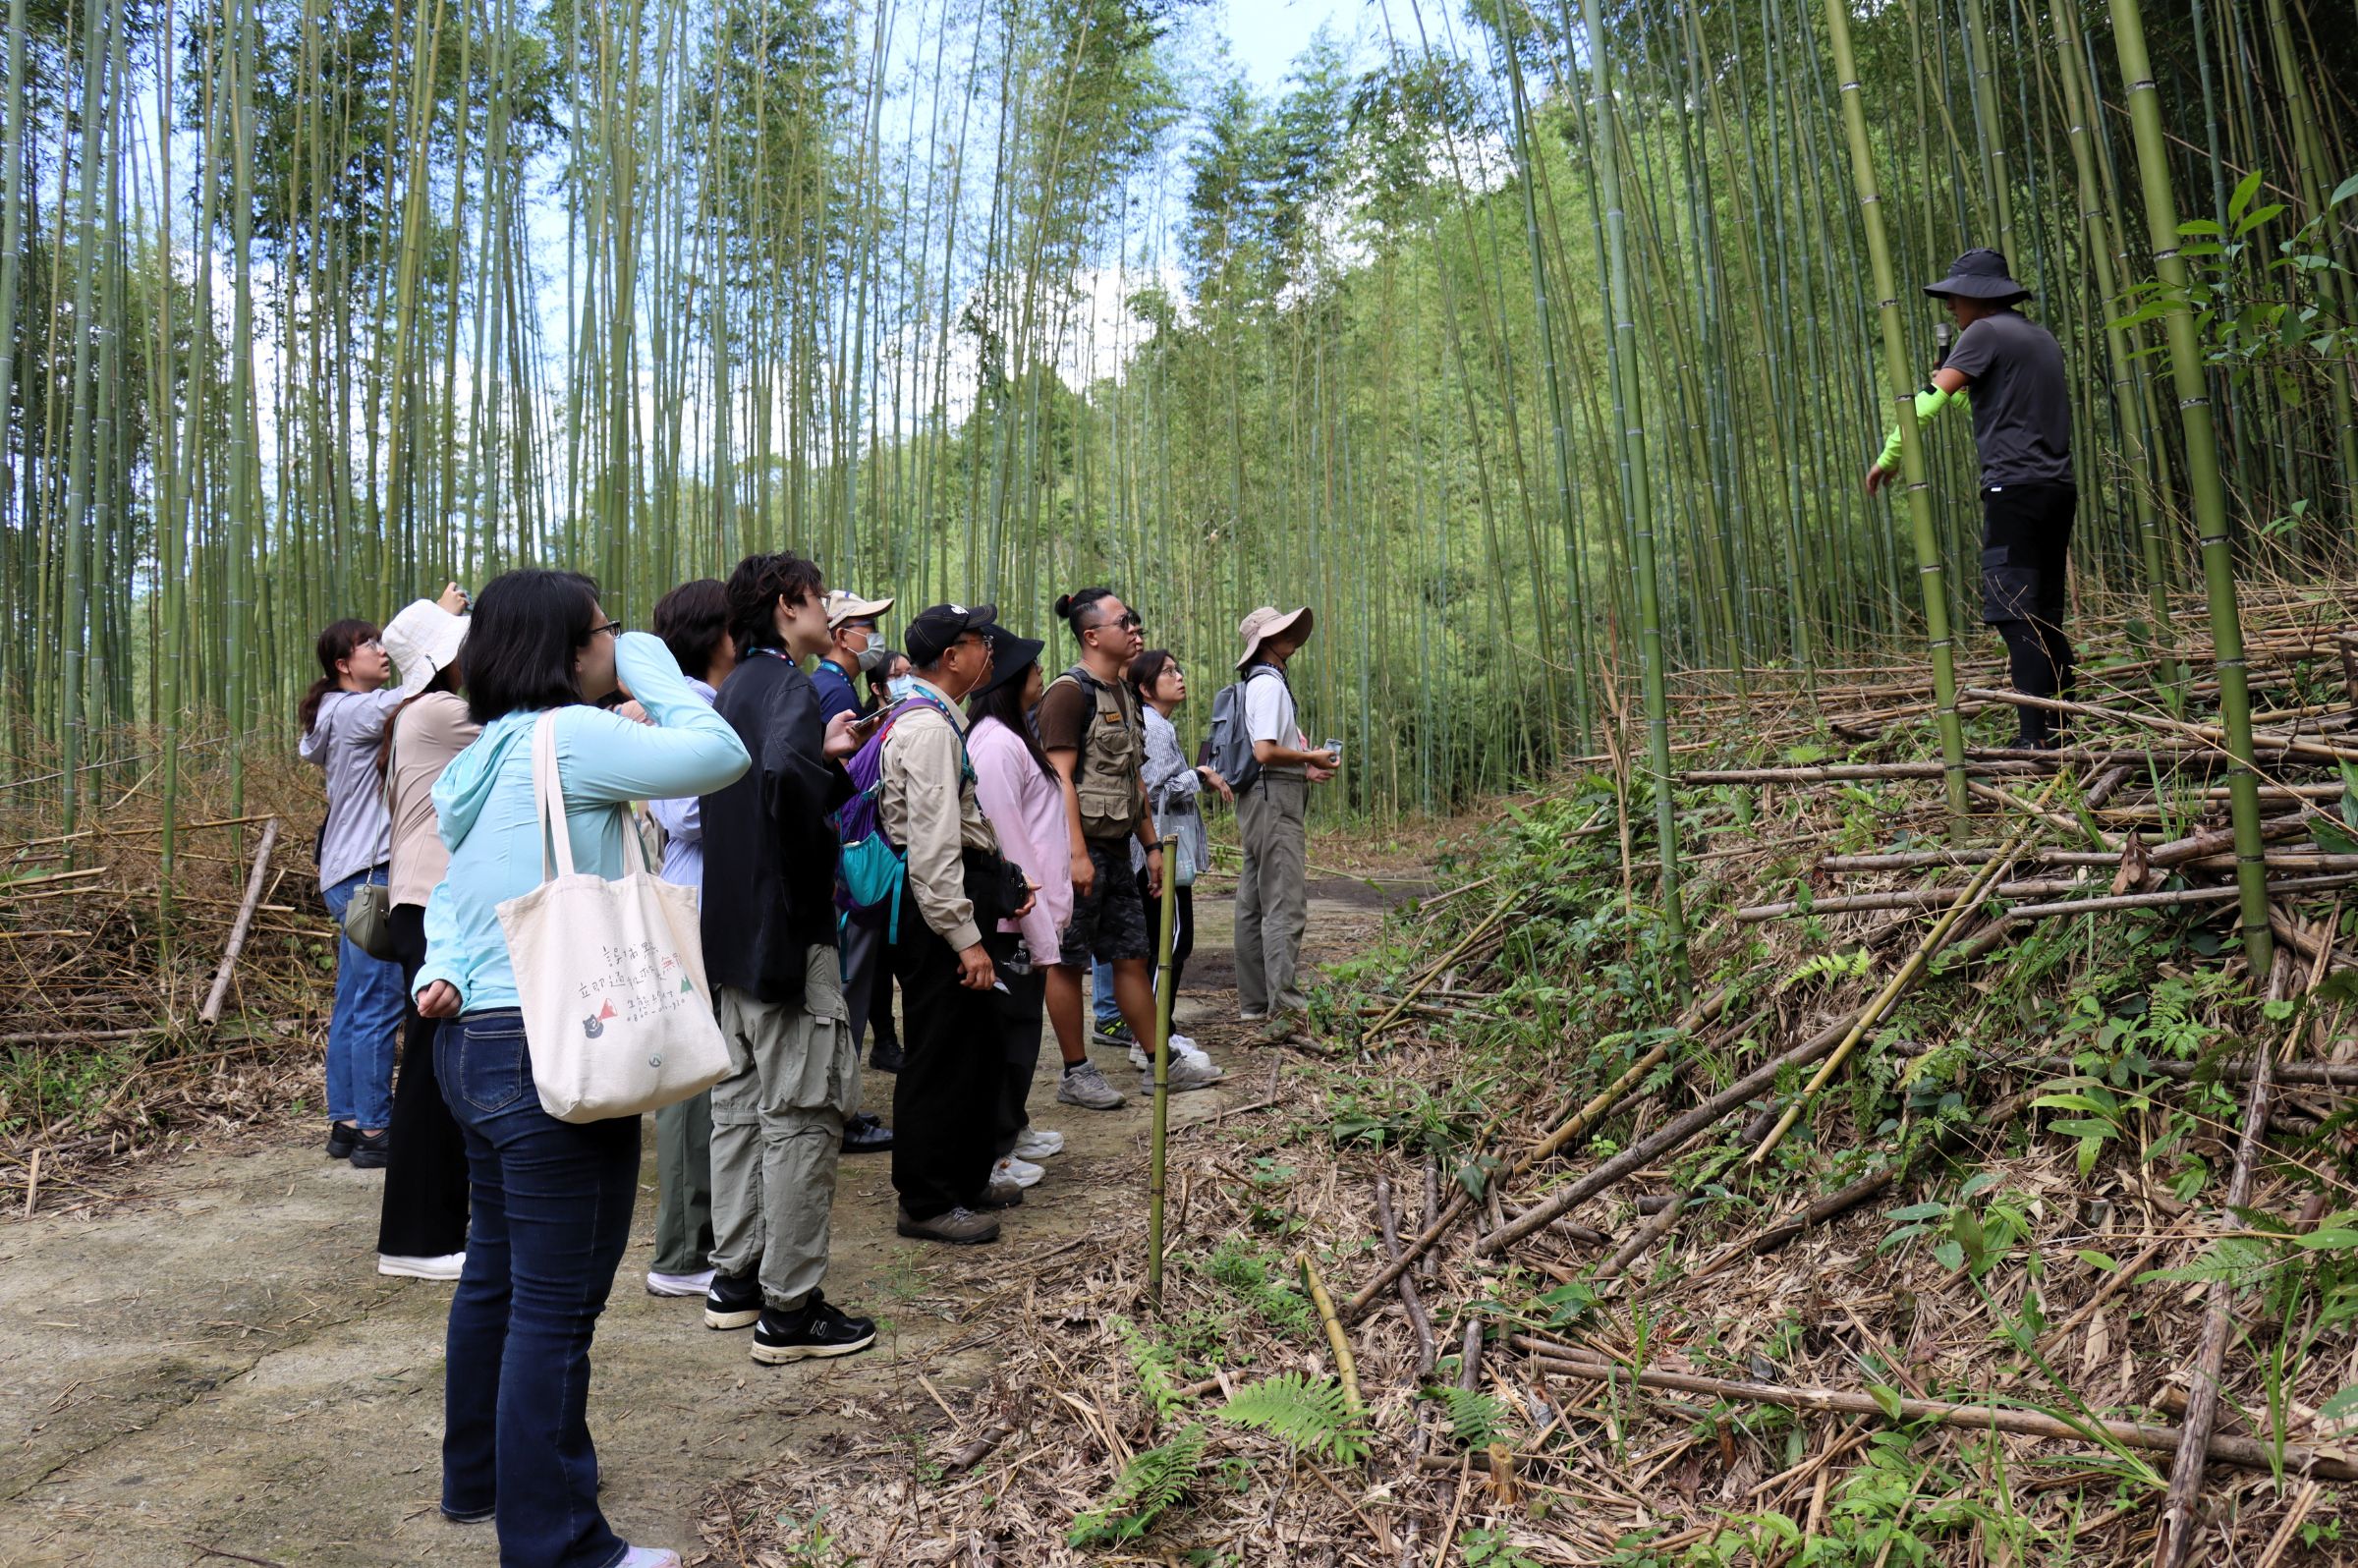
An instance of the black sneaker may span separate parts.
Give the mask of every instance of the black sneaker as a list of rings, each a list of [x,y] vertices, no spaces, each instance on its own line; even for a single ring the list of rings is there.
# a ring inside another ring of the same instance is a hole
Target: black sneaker
[[[757,1271],[740,1277],[716,1273],[705,1298],[704,1320],[708,1327],[717,1330],[731,1330],[753,1325],[763,1316],[764,1300]]]
[[[359,1133],[354,1140],[349,1159],[354,1168],[366,1170],[383,1169],[389,1164],[390,1147],[389,1130],[381,1129],[373,1133]]]
[[[860,1112],[846,1122],[841,1142],[841,1152],[848,1154],[873,1153],[891,1150],[894,1141],[893,1131],[873,1115]]]
[[[870,1065],[879,1071],[897,1073],[901,1070],[904,1062],[904,1050],[897,1041],[888,1042],[879,1038],[871,1046]]]
[[[332,1124],[325,1146],[327,1157],[340,1160],[349,1158],[354,1151],[359,1135],[357,1127],[340,1122]]]
[[[824,1300],[822,1294],[815,1290],[803,1307],[791,1312],[763,1310],[755,1330],[752,1358],[764,1365],[781,1365],[807,1359],[823,1359],[853,1354],[873,1344],[876,1325],[869,1318],[849,1316]]]

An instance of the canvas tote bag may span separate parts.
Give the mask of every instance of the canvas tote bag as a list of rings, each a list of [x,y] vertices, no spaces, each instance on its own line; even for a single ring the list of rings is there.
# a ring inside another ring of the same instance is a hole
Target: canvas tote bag
[[[543,835],[543,882],[496,909],[509,947],[537,1094],[545,1112],[562,1121],[580,1123],[644,1113],[689,1098],[728,1075],[731,1060],[715,1016],[702,953],[697,892],[651,874],[641,835],[625,821],[625,874],[617,881],[575,870],[557,759],[553,713],[543,712],[535,723],[533,782]]]

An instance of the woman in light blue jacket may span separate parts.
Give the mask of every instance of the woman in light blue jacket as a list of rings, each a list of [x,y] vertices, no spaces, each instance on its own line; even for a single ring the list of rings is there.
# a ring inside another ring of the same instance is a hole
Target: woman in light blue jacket
[[[540,883],[544,842],[533,790],[533,734],[541,712],[553,709],[560,777],[576,868],[611,878],[622,874],[629,801],[712,793],[742,775],[750,760],[734,730],[695,694],[662,642],[605,618],[593,581],[575,573],[512,571],[482,589],[468,637],[468,700],[481,736],[443,772],[432,793],[451,866],[426,906],[427,956],[415,984],[420,1013],[458,1021],[437,1034],[435,1061],[444,1095],[468,1142],[474,1222],[448,1327],[441,1511],[461,1522],[496,1517],[502,1568],[678,1568],[674,1552],[627,1545],[607,1525],[597,1505],[597,1464],[586,1418],[590,1342],[627,1242],[641,1159],[637,1116],[575,1124],[550,1118],[536,1098],[514,975],[496,907]],[[621,687],[648,715],[645,726],[589,705]]]

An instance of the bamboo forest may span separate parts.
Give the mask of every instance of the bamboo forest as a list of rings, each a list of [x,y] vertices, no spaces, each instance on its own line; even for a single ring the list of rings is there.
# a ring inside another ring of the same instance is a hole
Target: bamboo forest
[[[2305,0],[0,0],[0,1527],[5,1562],[974,1568],[1094,1564],[1650,1568],[2358,1562],[2358,5]]]

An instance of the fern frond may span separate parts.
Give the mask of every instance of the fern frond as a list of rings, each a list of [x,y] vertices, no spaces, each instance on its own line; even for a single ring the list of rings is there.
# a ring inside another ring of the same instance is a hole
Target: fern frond
[[[1222,1419],[1274,1435],[1296,1449],[1326,1456],[1346,1465],[1355,1465],[1369,1453],[1370,1435],[1361,1419],[1351,1410],[1339,1382],[1330,1377],[1312,1378],[1300,1372],[1279,1373],[1239,1390],[1218,1411]]]
[[[1498,1439],[1512,1413],[1505,1404],[1487,1392],[1443,1384],[1427,1387],[1425,1397],[1441,1401],[1448,1415],[1454,1439],[1470,1448],[1485,1448]]]
[[[1127,1319],[1116,1316],[1111,1322],[1122,1341],[1149,1404],[1152,1407],[1158,1420],[1167,1417],[1184,1402],[1177,1391],[1172,1374],[1177,1371],[1177,1357],[1172,1349],[1157,1339],[1141,1331]]]
[[[1199,1475],[1208,1433],[1201,1424],[1191,1424],[1165,1444],[1139,1452],[1124,1468],[1099,1505],[1078,1516],[1068,1534],[1068,1543],[1075,1548],[1104,1545],[1135,1539],[1149,1531],[1160,1514],[1180,1499]]]
[[[1855,980],[1864,978],[1870,965],[1867,949],[1861,948],[1847,953],[1826,953],[1816,955],[1805,961],[1779,982],[1774,991],[1779,994],[1795,986],[1816,980]]]

